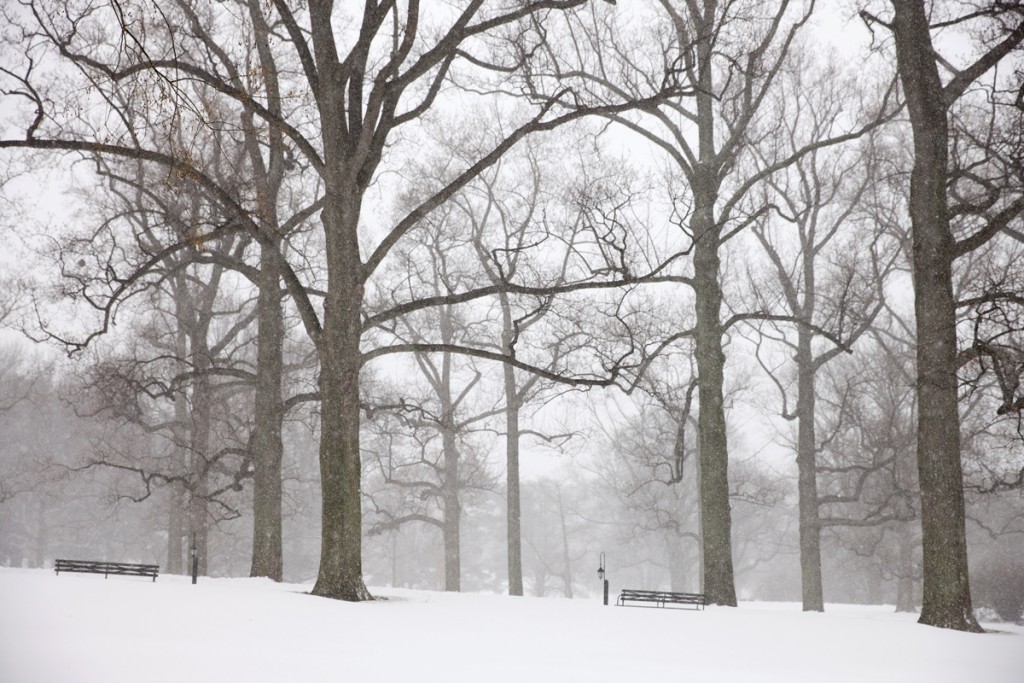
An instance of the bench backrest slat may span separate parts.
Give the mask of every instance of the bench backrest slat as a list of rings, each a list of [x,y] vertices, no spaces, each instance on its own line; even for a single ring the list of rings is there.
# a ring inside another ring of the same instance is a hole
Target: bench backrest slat
[[[155,580],[159,573],[159,565],[149,564],[79,560],[55,559],[55,572],[101,573],[105,575],[126,575],[151,577]]]

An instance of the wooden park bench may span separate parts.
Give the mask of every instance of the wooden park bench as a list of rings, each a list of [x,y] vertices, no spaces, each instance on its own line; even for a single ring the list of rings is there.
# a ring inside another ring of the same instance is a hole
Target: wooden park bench
[[[158,575],[159,566],[152,564],[142,564],[96,561],[92,561],[57,559],[54,566],[57,576],[62,572],[73,573],[92,573],[103,574],[105,578],[109,575],[122,575],[152,577],[154,583]]]
[[[708,604],[704,594],[661,591],[623,589],[618,598],[616,605],[625,606],[627,602],[650,603],[658,607],[664,607],[671,605],[691,606],[695,609],[702,609]]]

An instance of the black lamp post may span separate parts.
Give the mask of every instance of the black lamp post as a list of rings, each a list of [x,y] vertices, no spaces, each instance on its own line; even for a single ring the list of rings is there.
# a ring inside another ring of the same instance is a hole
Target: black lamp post
[[[193,540],[190,552],[192,563],[191,565],[192,569],[192,584],[197,584],[198,566],[198,552],[195,535],[193,535]]]
[[[599,579],[603,582],[603,603],[606,607],[608,604],[609,588],[609,583],[606,578],[605,557],[605,553],[601,551],[600,558],[600,562],[598,572]]]

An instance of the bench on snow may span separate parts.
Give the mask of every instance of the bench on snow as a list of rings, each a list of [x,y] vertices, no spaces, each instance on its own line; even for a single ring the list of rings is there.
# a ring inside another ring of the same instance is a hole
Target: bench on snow
[[[108,575],[122,575],[152,577],[154,583],[159,573],[159,565],[95,561],[56,559],[54,568],[58,576],[61,572],[74,573],[91,573],[104,574],[105,579]]]
[[[694,609],[702,609],[708,604],[705,594],[661,591],[623,589],[618,597],[616,604],[620,606],[626,606],[626,601],[645,603],[652,603],[659,608],[671,605],[693,606]]]

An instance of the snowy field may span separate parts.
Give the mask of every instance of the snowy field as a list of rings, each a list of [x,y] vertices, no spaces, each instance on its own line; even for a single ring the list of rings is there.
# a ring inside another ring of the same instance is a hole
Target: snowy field
[[[981,635],[957,633],[917,625],[913,615],[897,615],[885,607],[830,606],[827,614],[803,614],[797,605],[753,603],[734,609],[712,607],[705,611],[603,607],[593,601],[525,598],[379,589],[374,593],[388,599],[353,605],[309,596],[309,587],[246,579],[201,579],[196,587],[183,577],[161,576],[155,584],[145,578],[55,574],[51,571],[0,569],[0,680],[4,683],[154,683],[481,682],[711,682],[1020,683],[1024,680],[1024,626],[985,624],[996,632]]]

